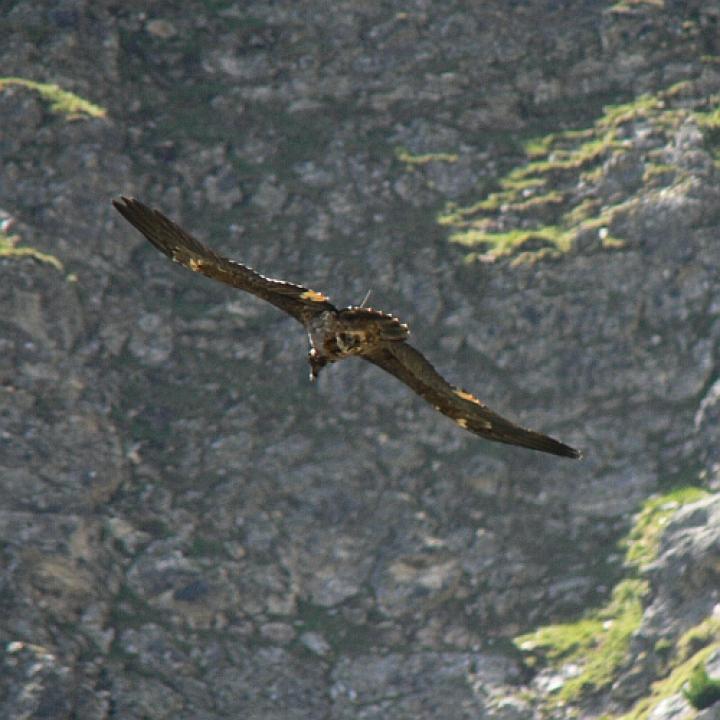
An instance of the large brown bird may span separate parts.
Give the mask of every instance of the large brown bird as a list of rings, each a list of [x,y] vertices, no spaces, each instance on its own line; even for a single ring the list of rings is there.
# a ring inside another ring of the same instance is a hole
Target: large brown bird
[[[471,394],[448,383],[421,354],[406,342],[409,332],[408,327],[394,316],[366,307],[349,307],[338,310],[323,294],[295,284],[262,276],[243,264],[218,255],[157,210],[152,209],[135,199],[123,197],[113,201],[114,207],[159,250],[176,262],[194,271],[253,294],[271,303],[296,319],[306,328],[310,342],[309,361],[313,381],[324,366],[351,356],[358,356],[378,366],[395,376],[462,428],[488,439],[572,458],[580,458],[581,452],[541,433],[519,427],[492,411]]]

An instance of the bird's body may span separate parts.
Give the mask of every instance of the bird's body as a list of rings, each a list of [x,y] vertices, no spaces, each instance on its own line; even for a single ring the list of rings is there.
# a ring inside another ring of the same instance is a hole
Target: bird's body
[[[352,306],[338,310],[323,294],[292,283],[265,277],[244,265],[218,255],[159,212],[134,199],[124,197],[113,202],[115,208],[158,249],[173,260],[194,271],[251,293],[288,313],[305,327],[310,343],[309,360],[312,380],[316,378],[323,366],[357,355],[394,375],[441,412],[452,419],[461,427],[485,438],[563,456],[576,458],[582,456],[579,451],[543,434],[517,426],[489,409],[471,394],[450,384],[440,376],[424,356],[407,343],[408,327],[394,316],[369,308]]]
[[[338,311],[326,310],[308,320],[307,327],[310,346],[309,360],[311,365],[311,379],[315,379],[320,369],[325,365],[353,356],[369,356],[382,347],[383,343],[404,340],[409,334],[408,328],[395,317],[370,308],[358,307],[349,307]]]

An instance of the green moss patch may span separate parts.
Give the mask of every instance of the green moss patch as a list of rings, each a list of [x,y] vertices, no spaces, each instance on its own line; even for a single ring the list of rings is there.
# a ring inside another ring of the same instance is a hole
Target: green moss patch
[[[59,259],[54,256],[29,247],[16,247],[20,239],[17,235],[9,235],[0,229],[0,257],[30,257],[41,262],[50,264],[58,270],[63,272],[63,266]]]
[[[609,8],[611,12],[622,14],[629,13],[633,13],[643,9],[662,9],[664,6],[664,0],[624,0],[616,3]]]
[[[25,87],[38,93],[44,101],[48,102],[52,112],[63,116],[70,120],[76,120],[84,117],[103,118],[107,115],[106,109],[80,97],[74,93],[63,90],[57,85],[52,83],[43,83],[19,77],[5,77],[0,79],[0,91],[8,87],[15,86]]]
[[[649,694],[637,702],[630,712],[617,718],[617,720],[646,720],[659,703],[666,699],[689,689],[695,675],[695,689],[699,693],[704,692],[703,683],[696,674],[699,668],[704,669],[708,658],[720,648],[720,644],[717,640],[717,628],[714,635],[716,640],[686,658],[679,652],[670,665],[666,675],[652,684]]]
[[[618,210],[625,211],[635,199],[650,189],[659,192],[678,186],[687,180],[687,169],[674,164],[666,149],[681,123],[694,120],[703,133],[707,145],[720,167],[720,97],[707,97],[691,82],[685,82],[653,95],[642,95],[631,102],[606,106],[602,115],[590,126],[529,138],[522,143],[525,160],[497,179],[483,196],[467,205],[448,204],[436,220],[450,230],[450,241],[468,248],[467,261],[492,261],[505,257],[514,257],[516,262],[532,261],[542,257],[558,257],[572,250],[578,237],[588,238],[588,229],[597,232],[596,249],[610,251],[627,246],[627,240],[613,233],[612,221]],[[655,148],[638,154],[634,139],[640,134],[654,139]],[[617,176],[624,184],[624,200],[617,204]],[[528,242],[539,238],[544,241],[528,249]],[[626,169],[638,168],[637,177]],[[635,153],[627,162],[623,159],[628,153]]]
[[[627,663],[631,637],[640,625],[643,613],[643,601],[647,591],[647,583],[638,572],[657,557],[661,533],[671,516],[683,505],[699,500],[708,493],[697,487],[682,487],[648,499],[640,510],[630,531],[620,544],[624,552],[624,564],[628,576],[614,587],[609,601],[603,607],[592,610],[574,622],[549,625],[515,638],[514,643],[526,655],[531,665],[544,664],[561,670],[566,678],[553,697],[546,700],[550,707],[553,703],[570,705],[608,688]],[[677,643],[675,653],[668,661],[668,676],[647,699],[645,707],[653,707],[661,693],[678,692],[701,657],[705,658],[710,642],[715,647],[720,621],[712,619],[687,632]],[[671,654],[672,644],[658,649],[659,654]],[[643,714],[627,716],[639,720]]]
[[[471,262],[477,259],[486,261],[507,255],[515,255],[514,262],[522,262],[540,259],[547,254],[554,254],[556,250],[566,251],[571,243],[571,237],[556,226],[545,226],[534,230],[513,230],[506,232],[491,232],[478,229],[469,232],[456,241],[464,245],[485,247],[483,253],[470,253],[466,259]]]
[[[639,568],[655,560],[657,555],[660,537],[669,519],[682,506],[699,500],[708,494],[703,489],[693,486],[688,486],[673,490],[665,494],[654,496],[645,501],[628,536],[621,543],[626,552],[625,557],[627,565]]]
[[[548,661],[566,666],[570,664],[577,665],[579,669],[576,675],[567,679],[557,693],[557,699],[563,703],[570,702],[609,686],[626,659],[631,636],[640,624],[643,609],[642,599],[647,591],[646,582],[630,578],[621,582],[615,587],[610,602],[604,607],[591,613],[577,622],[547,626],[533,633],[516,638],[516,643],[521,650],[540,654]]]
[[[700,664],[694,669],[689,678],[687,685],[683,690],[683,694],[693,707],[700,710],[707,708],[720,700],[720,680],[715,679],[711,679],[708,675],[705,665]]]
[[[432,162],[437,162],[454,163],[458,161],[459,155],[455,153],[449,153],[441,152],[421,154],[413,154],[404,148],[398,147],[395,151],[396,157],[402,162],[409,165],[425,165]]]

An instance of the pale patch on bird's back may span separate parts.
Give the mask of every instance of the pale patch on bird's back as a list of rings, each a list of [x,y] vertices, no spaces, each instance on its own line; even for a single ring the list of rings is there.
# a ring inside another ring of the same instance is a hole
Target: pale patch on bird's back
[[[457,425],[464,429],[468,429],[468,421],[464,418],[456,418],[455,421]]]
[[[474,396],[470,393],[459,388],[453,390],[455,395],[464,400],[472,402],[478,405],[481,405],[480,401]]]
[[[298,296],[302,299],[309,300],[316,302],[324,302],[329,299],[324,295],[322,293],[311,290],[307,290],[302,293]]]

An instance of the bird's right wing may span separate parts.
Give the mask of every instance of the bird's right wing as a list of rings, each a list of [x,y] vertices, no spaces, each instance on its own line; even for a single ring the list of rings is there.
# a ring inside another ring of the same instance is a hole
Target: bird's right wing
[[[263,276],[243,264],[218,255],[159,211],[152,209],[135,199],[123,197],[113,201],[113,206],[159,250],[176,262],[196,272],[253,294],[286,312],[302,323],[309,316],[335,308],[323,294],[292,283]]]
[[[571,458],[582,457],[579,451],[546,435],[516,425],[491,410],[471,394],[448,383],[421,353],[405,342],[387,342],[378,346],[362,357],[387,371],[402,381],[439,411],[454,420],[460,427],[490,440],[524,447]]]

